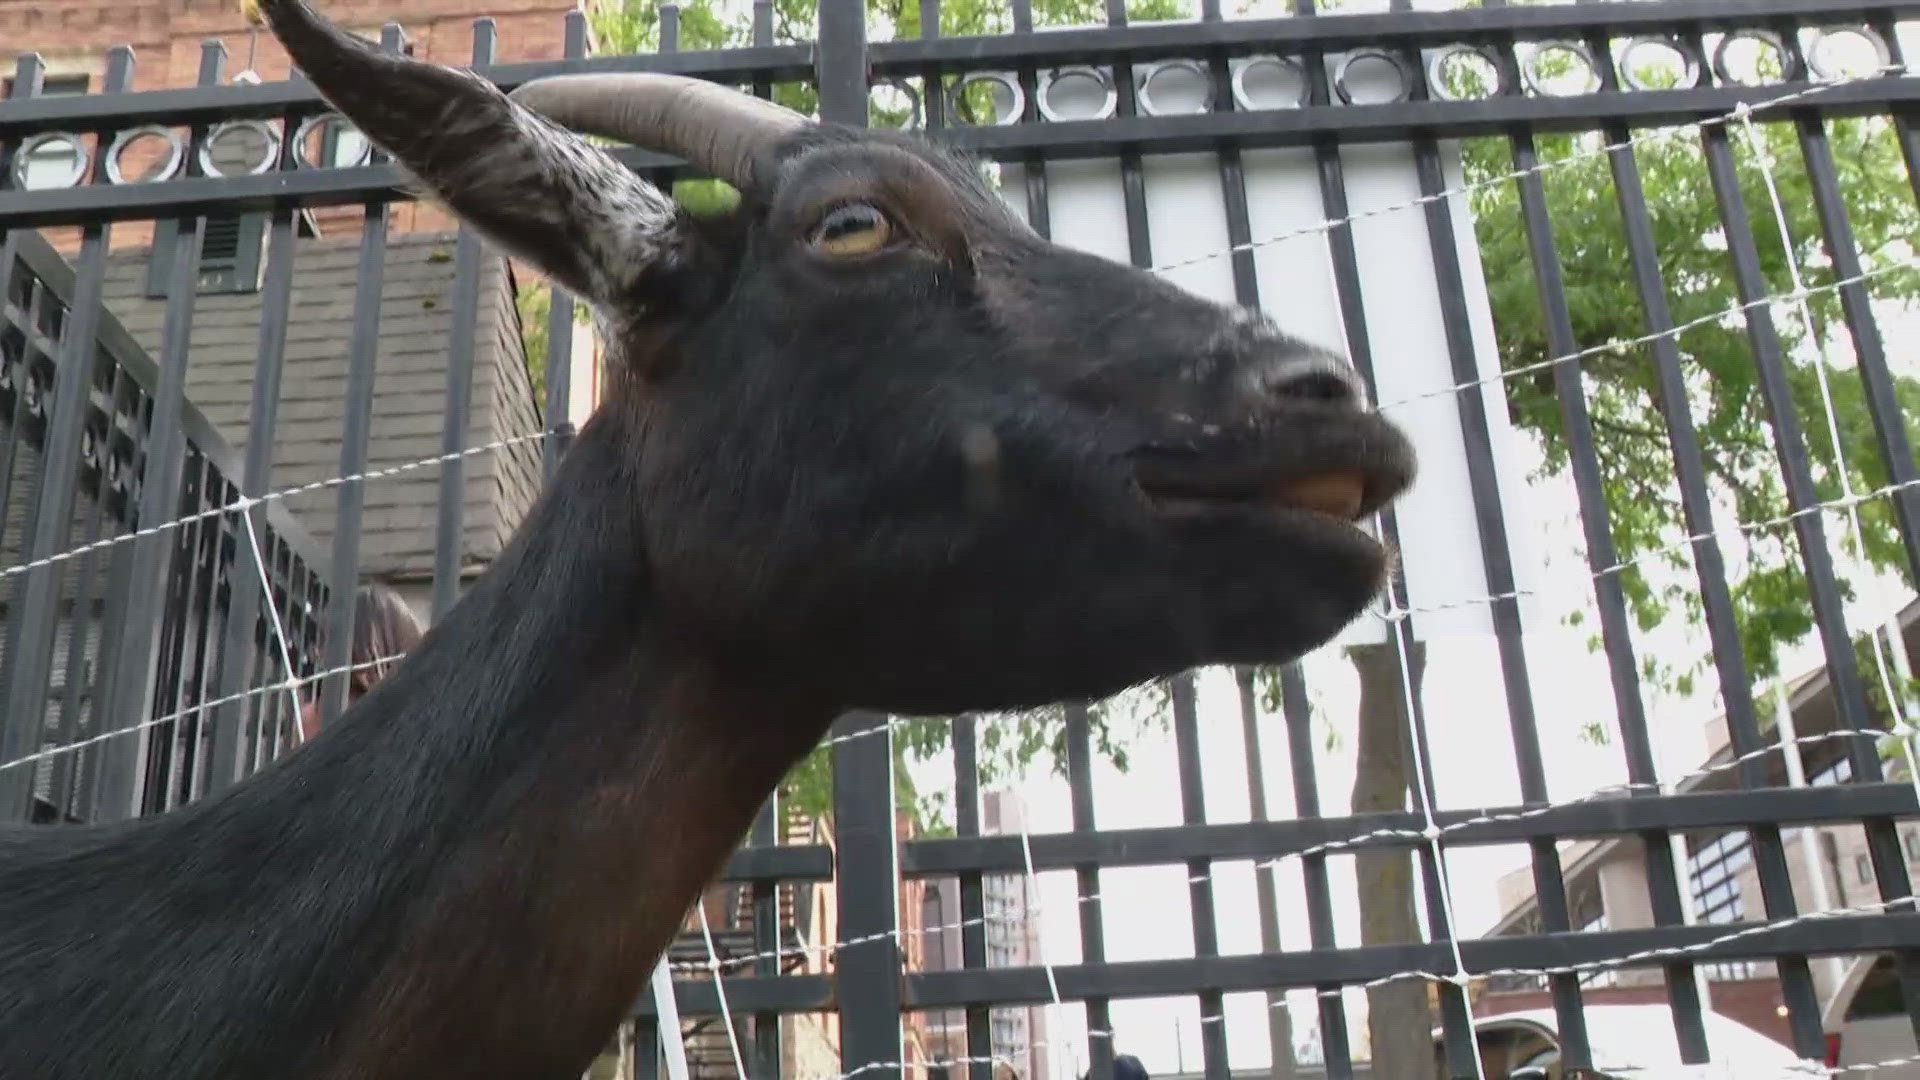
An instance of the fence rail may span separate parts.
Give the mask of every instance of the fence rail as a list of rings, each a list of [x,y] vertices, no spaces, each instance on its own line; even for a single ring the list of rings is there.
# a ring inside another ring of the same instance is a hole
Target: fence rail
[[[1247,776],[1227,772],[1193,673],[1166,681],[1160,708],[1172,738],[1170,825],[1104,829],[1095,790],[1107,713],[1069,702],[1047,721],[1069,806],[1047,830],[984,821],[994,717],[944,719],[953,835],[903,835],[896,781],[908,719],[850,714],[831,735],[831,810],[801,825],[770,804],[720,877],[734,887],[711,950],[694,923],[673,953],[676,1001],[706,1075],[730,1075],[734,1041],[754,1077],[994,1076],[995,1065],[1110,1076],[1128,1000],[1173,997],[1198,1003],[1201,1070],[1211,1080],[1243,1065],[1249,1035],[1229,1020],[1228,997],[1259,993],[1270,1020],[1302,989],[1327,1077],[1363,1076],[1369,1044],[1348,999],[1403,982],[1429,988],[1439,1076],[1494,1076],[1471,1027],[1497,996],[1535,993],[1553,1017],[1563,1075],[1612,1075],[1620,1048],[1592,1041],[1588,1012],[1624,986],[1665,1007],[1681,1059],[1704,1063],[1727,973],[1775,980],[1774,1036],[1816,1063],[1848,1029],[1851,984],[1815,972],[1826,956],[1889,963],[1891,995],[1920,1038],[1919,851],[1907,635],[1867,628],[1857,593],[1862,507],[1884,507],[1885,578],[1908,599],[1920,582],[1920,474],[1901,391],[1914,365],[1881,324],[1903,314],[1877,292],[1920,262],[1910,248],[1861,246],[1836,125],[1857,118],[1894,149],[1920,198],[1920,81],[1906,72],[1901,29],[1920,3],[1875,0],[1667,0],[1323,13],[1298,0],[1287,17],[1236,19],[1204,0],[1196,18],[1130,26],[1123,4],[1104,5],[1108,25],[1037,29],[1031,0],[1013,0],[1003,34],[940,37],[940,0],[920,0],[921,38],[871,41],[862,4],[822,0],[814,41],[776,42],[764,0],[749,45],[675,52],[676,9],[663,6],[663,52],[593,57],[584,14],[567,14],[565,59],[495,63],[492,23],[480,20],[468,64],[504,88],[558,72],[646,70],[693,75],[770,94],[804,87],[836,123],[906,125],[998,164],[1003,197],[1035,229],[1344,340],[1376,401],[1421,417],[1445,493],[1380,521],[1409,563],[1355,639],[1385,657],[1402,714],[1389,750],[1408,770],[1391,808],[1327,813],[1310,662],[1237,678]],[[513,487],[507,449],[557,457],[578,414],[575,304],[553,294],[542,355],[527,361],[504,270],[466,233],[415,267],[388,250],[410,197],[393,165],[336,153],[325,106],[302,79],[227,85],[219,46],[208,47],[197,87],[130,91],[131,52],[108,58],[104,93],[44,96],[38,59],[22,56],[0,118],[0,415],[10,415],[0,489],[8,592],[0,726],[0,816],[90,821],[164,810],[233,782],[287,748],[298,680],[329,716],[342,705],[352,589],[380,557],[370,519],[392,511],[379,486],[420,470],[438,510],[407,525],[430,555],[400,574],[444,608],[489,549],[474,529],[510,528],[522,504],[473,496]],[[1540,386],[1564,441],[1553,466],[1572,502],[1621,779],[1568,800],[1549,779],[1574,702],[1542,658],[1526,539],[1538,516],[1503,449],[1518,386]],[[1633,583],[1669,563],[1699,618],[1724,749],[1684,777],[1659,767],[1647,619]],[[322,286],[308,254],[342,221],[353,259],[335,319],[339,405],[325,473],[279,479],[293,297]],[[1712,388],[1687,340],[1704,332],[1739,334],[1755,381],[1754,442],[1780,497],[1770,516],[1731,517],[1700,415]],[[1745,542],[1775,538],[1819,660],[1776,731],[1744,639]],[[1599,366],[1641,371],[1676,528],[1655,545],[1623,539],[1630,507],[1598,429]],[[1660,138],[1697,144],[1704,236],[1725,252],[1719,308],[1681,308],[1648,192],[1647,148]],[[1601,232],[1639,310],[1632,340],[1595,340],[1574,313],[1582,281],[1563,277],[1573,229],[1553,175],[1588,161],[1614,197]],[[207,271],[256,298],[245,415],[222,432],[187,390],[206,349]],[[171,229],[157,357],[138,345],[104,290],[117,233],[149,221]],[[1124,873],[1145,866],[1185,873],[1186,955],[1137,960],[1109,929]],[[1349,862],[1393,852],[1413,857],[1406,881],[1423,939],[1357,943],[1334,883]],[[1523,845],[1521,913],[1483,937],[1461,932],[1462,851]],[[1501,712],[1513,767],[1500,796],[1443,804],[1434,739],[1457,727],[1496,742]],[[1460,612],[1491,651],[1477,714],[1440,704],[1420,682],[1424,652]],[[438,319],[431,363],[391,385],[398,297],[451,259],[445,280],[424,288]],[[1864,870],[1840,902],[1811,907],[1798,845],[1851,829]],[[1263,906],[1304,911],[1304,945],[1223,946],[1256,907],[1221,899],[1237,868],[1261,880]],[[1707,838],[1739,837],[1746,904],[1717,908],[1684,870]],[[1858,382],[1857,449],[1875,483],[1856,491],[1836,423],[1809,403],[1807,377]],[[1591,911],[1591,854],[1629,843],[1639,924]],[[1476,195],[1508,192],[1525,265],[1483,265]],[[420,447],[382,459],[375,413],[426,398]],[[1073,942],[1039,930],[1032,896],[1070,871]],[[1516,279],[1530,288],[1537,327],[1493,315],[1489,295]],[[664,1039],[650,998],[634,1008],[642,1073]],[[146,182],[109,175],[137,132],[149,141]],[[236,219],[260,247],[253,262],[208,247]],[[1786,222],[1809,205],[1819,261],[1804,266]],[[652,177],[678,176],[678,160],[624,147],[619,159]],[[1249,792],[1243,820],[1210,820],[1223,787]],[[1846,1061],[1838,1075],[1915,1076],[1910,1064]],[[1469,144],[1511,167],[1472,179]],[[1768,276],[1774,244],[1787,244],[1791,289]],[[29,183],[29,164],[65,161],[71,175]],[[931,924],[912,908],[937,893],[953,910]],[[1790,172],[1807,206],[1786,206],[1776,183]],[[1539,148],[1561,133],[1578,137],[1564,157]],[[34,231],[79,230],[62,251]],[[1829,783],[1793,779],[1844,760]],[[1649,972],[1631,987],[1596,972]]]

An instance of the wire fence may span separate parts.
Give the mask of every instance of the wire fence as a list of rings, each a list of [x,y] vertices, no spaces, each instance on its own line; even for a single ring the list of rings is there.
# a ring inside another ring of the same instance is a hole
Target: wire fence
[[[1903,4],[1735,3],[1710,0],[1319,13],[1306,1],[1270,18],[1228,18],[1215,2],[1183,20],[1047,30],[1017,1],[1006,33],[949,40],[928,0],[918,38],[858,42],[864,66],[832,67],[846,52],[774,40],[770,6],[756,5],[751,41],[676,67],[769,94],[850,86],[905,94],[911,127],[1000,163],[1003,196],[1039,232],[1330,334],[1356,361],[1379,408],[1411,425],[1441,490],[1374,523],[1407,554],[1403,572],[1346,644],[1382,658],[1387,685],[1355,687],[1336,646],[1280,670],[1181,675],[1139,700],[948,720],[848,715],[822,745],[840,778],[907,771],[946,797],[951,823],[878,787],[836,783],[818,817],[831,845],[797,830],[797,796],[770,804],[715,888],[725,916],[698,904],[671,956],[680,1031],[660,1031],[654,999],[636,1003],[629,1068],[650,1077],[671,1042],[696,1076],[1108,1076],[1116,1053],[1141,1053],[1160,1071],[1191,1064],[1175,1014],[1196,1013],[1198,1076],[1413,1075],[1383,1023],[1412,1026],[1434,1076],[1507,1077],[1532,1057],[1567,1076],[1755,1075],[1716,1021],[1730,1018],[1797,1060],[1778,1075],[1920,1077],[1920,912],[1912,911],[1920,793],[1909,626],[1920,559],[1920,476],[1906,427],[1915,358],[1899,347],[1912,293],[1917,81],[1901,59]],[[0,413],[9,417],[0,492],[6,597],[0,797],[20,821],[108,821],[216,794],[300,743],[303,707],[337,716],[351,674],[401,659],[349,656],[353,587],[378,576],[436,618],[500,548],[591,403],[595,359],[568,297],[540,293],[394,188],[389,170],[310,94],[224,73],[224,51],[208,48],[196,91],[146,100],[119,50],[74,94],[24,55],[0,107]],[[649,68],[662,54],[592,57],[586,19],[569,14],[555,55],[498,63],[490,22],[461,57],[506,87],[559,68]],[[1711,185],[1684,237],[1724,254],[1710,288],[1672,276],[1654,183]],[[1385,767],[1327,739],[1331,729],[1399,762],[1391,804],[1327,813],[1324,779]],[[1592,315],[1591,283],[1561,276],[1589,250],[1611,251],[1637,305],[1629,334]],[[1726,335],[1741,337],[1756,430],[1730,435],[1720,417]],[[1361,878],[1398,858],[1406,936],[1382,936]],[[1154,755],[1171,791],[1119,773],[1111,748],[1128,707],[1147,712],[1133,758]],[[1521,391],[1541,387],[1554,449],[1522,466]],[[1603,166],[1611,217],[1583,220],[1557,178]],[[1553,645],[1552,604],[1569,599],[1600,629],[1577,659]],[[1716,455],[1745,445],[1778,494],[1743,501]],[[1528,569],[1557,497],[1580,533],[1541,575]],[[1165,868],[1187,911],[1141,917],[1138,869]],[[1753,591],[1783,580],[1800,625],[1767,640]],[[1905,173],[1857,191],[1834,142],[1902,164]],[[1711,843],[1744,851],[1729,901],[1699,885]],[[1703,659],[1696,687],[1666,685],[1647,661],[1683,648]],[[1663,1023],[1621,1046],[1604,1012],[1651,1005]],[[1639,443],[1601,440],[1626,394],[1643,394]],[[1526,266],[1484,262],[1500,227],[1514,228]],[[1605,747],[1570,739],[1574,715],[1604,715]],[[1707,722],[1690,759],[1660,725]],[[1689,178],[1660,173],[1674,144],[1699,150]],[[1515,1013],[1548,1016],[1546,1038],[1497,1022]],[[674,163],[624,149],[628,163],[664,178]],[[1773,576],[1755,574],[1759,542],[1779,548]],[[671,7],[662,9],[661,54],[679,39]],[[1771,718],[1754,699],[1790,679]],[[1720,296],[1683,319],[1675,297]],[[1567,153],[1542,158],[1535,143],[1567,135]],[[1165,171],[1200,158],[1205,184]],[[1643,527],[1649,489],[1672,503]],[[1435,682],[1433,654],[1463,665]]]

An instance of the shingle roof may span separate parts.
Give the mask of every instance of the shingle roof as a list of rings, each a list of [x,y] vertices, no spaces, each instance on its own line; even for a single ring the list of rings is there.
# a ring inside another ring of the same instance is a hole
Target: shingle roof
[[[454,234],[433,233],[392,236],[386,247],[368,467],[376,469],[440,455],[452,324]],[[356,238],[300,240],[296,257],[270,487],[276,490],[339,476],[350,335],[360,247]],[[490,255],[482,259],[470,419],[463,447],[539,431],[541,422],[522,353],[506,261]],[[260,293],[197,295],[188,374],[188,395],[241,454],[245,450],[261,309]],[[400,579],[432,575],[441,468],[432,466],[365,483],[360,559],[362,573]],[[496,555],[538,492],[541,444],[531,441],[465,458],[463,565],[473,571]],[[113,253],[105,287],[107,305],[148,352],[158,355],[167,301],[146,296],[147,248]],[[325,551],[333,547],[338,487],[289,498],[286,506]]]

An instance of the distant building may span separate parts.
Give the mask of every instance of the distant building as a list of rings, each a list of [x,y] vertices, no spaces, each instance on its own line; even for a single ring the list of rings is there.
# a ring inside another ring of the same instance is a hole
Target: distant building
[[[1832,1055],[1842,1065],[1913,1055],[1913,1037],[1900,1005],[1890,958],[1814,958],[1811,967]],[[1622,930],[1655,926],[1649,895],[1645,846],[1634,835],[1562,844],[1560,858],[1573,930]],[[1783,829],[1782,840],[1797,911],[1853,907],[1880,902],[1862,827],[1850,824]],[[1767,920],[1750,834],[1740,828],[1685,834],[1684,901],[1696,923],[1725,924]],[[1817,739],[1840,728],[1833,691],[1823,667],[1794,680],[1787,689],[1801,773],[1808,787],[1851,782],[1850,738]],[[1702,965],[1713,1009],[1786,1045],[1792,1046],[1779,979],[1771,961],[1736,961]],[[1581,978],[1587,1004],[1640,1004],[1666,1001],[1663,975],[1656,966],[1595,971]],[[1487,936],[1543,933],[1529,867],[1504,875],[1497,885],[1504,915]],[[1485,1016],[1552,1005],[1545,980],[1529,977],[1490,977],[1475,1004],[1475,1014]],[[1741,786],[1722,717],[1705,728],[1713,752],[1677,790],[1684,793],[1736,790]],[[1769,785],[1788,786],[1791,774],[1779,744],[1778,712],[1764,694],[1755,702],[1771,751],[1755,759]],[[1910,660],[1920,651],[1920,605],[1917,601],[1899,614],[1900,642]],[[1898,828],[1909,874],[1920,878],[1920,822]],[[1920,1079],[1920,1066],[1874,1073],[1892,1080]],[[1905,777],[1904,764],[1888,763],[1889,778]]]
[[[1032,966],[1042,963],[1038,911],[1040,901],[1024,874],[983,875],[981,885],[982,915],[980,925],[986,966],[993,968]],[[909,969],[924,971],[958,970],[964,967],[964,934],[971,929],[963,912],[960,882],[954,877],[913,882],[917,897],[913,912],[903,912],[903,930],[911,918],[912,928],[906,935]],[[1041,1080],[1049,1076],[1049,1044],[1046,1008],[1038,1006],[992,1009],[988,1020],[991,1055],[1020,1080]],[[924,1045],[926,1061],[956,1061],[968,1056],[966,1016],[959,1010],[920,1014],[909,1022]],[[1017,793],[1007,789],[981,793],[981,832],[988,834],[1018,833],[1025,827],[1025,807]],[[965,1069],[927,1068],[927,1080],[957,1080],[965,1075]]]

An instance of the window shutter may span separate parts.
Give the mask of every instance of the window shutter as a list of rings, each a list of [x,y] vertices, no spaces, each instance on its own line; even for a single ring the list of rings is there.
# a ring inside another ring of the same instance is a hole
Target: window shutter
[[[259,287],[266,214],[255,212],[211,216],[207,218],[197,290],[201,294],[256,292]],[[173,256],[180,234],[180,222],[164,221],[155,224],[155,236],[148,263],[146,291],[150,298],[166,298]]]

